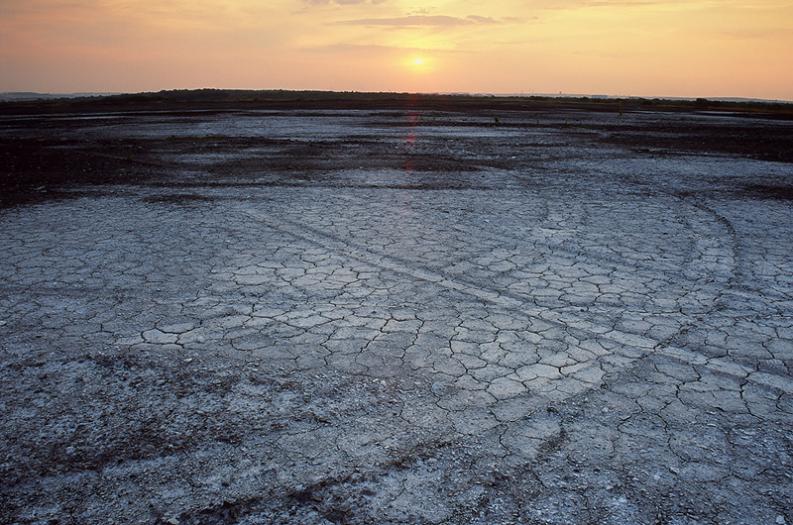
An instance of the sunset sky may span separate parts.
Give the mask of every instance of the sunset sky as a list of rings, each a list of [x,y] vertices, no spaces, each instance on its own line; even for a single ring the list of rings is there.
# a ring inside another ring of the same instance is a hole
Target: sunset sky
[[[793,100],[793,1],[695,0],[441,0],[426,2],[403,0],[0,0],[0,91],[135,91],[201,87],[516,93],[575,93],[654,96],[738,96]]]

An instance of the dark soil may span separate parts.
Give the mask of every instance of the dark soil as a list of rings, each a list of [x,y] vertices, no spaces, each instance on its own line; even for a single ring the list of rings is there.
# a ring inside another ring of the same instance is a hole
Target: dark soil
[[[113,185],[206,188],[222,186],[323,186],[413,189],[487,189],[489,174],[501,170],[521,173],[544,168],[542,163],[567,158],[569,148],[617,147],[640,157],[664,157],[693,154],[742,157],[777,162],[793,163],[793,130],[787,105],[717,105],[719,109],[733,111],[732,116],[702,114],[716,107],[665,101],[605,101],[566,99],[360,95],[302,94],[198,91],[129,96],[0,104],[0,157],[0,208],[79,196],[78,191],[108,191]],[[301,140],[285,137],[228,136],[222,131],[186,136],[167,135],[148,137],[136,133],[140,126],[189,127],[215,118],[261,119],[300,115],[327,119],[332,125],[335,115],[329,108],[372,109],[370,113],[358,114],[364,127],[396,130],[388,140],[375,133]],[[754,186],[744,189],[748,197],[790,200],[789,187]],[[482,136],[438,139],[438,132],[461,127],[482,129]],[[405,174],[401,179],[370,180],[364,174],[387,171]],[[169,196],[167,203],[201,202],[209,197],[183,195]],[[358,170],[360,178],[341,177],[338,173]],[[415,144],[408,138],[413,134],[429,137]],[[551,142],[537,141],[536,136],[553,137]],[[99,113],[102,118],[81,118]]]
[[[204,195],[194,194],[171,194],[167,195],[157,195],[145,197],[142,200],[147,203],[164,204],[186,204],[207,202],[211,202],[215,199]]]
[[[760,185],[749,185],[743,189],[749,194],[761,198],[788,201],[793,201],[793,186],[782,186]]]

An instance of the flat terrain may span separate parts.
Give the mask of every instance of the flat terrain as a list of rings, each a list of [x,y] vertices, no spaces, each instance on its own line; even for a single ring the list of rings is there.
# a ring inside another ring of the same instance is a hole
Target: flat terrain
[[[368,108],[226,108],[52,111],[0,110],[0,522],[26,524],[521,524],[793,525],[793,120],[763,114],[569,105],[442,107],[409,102]]]

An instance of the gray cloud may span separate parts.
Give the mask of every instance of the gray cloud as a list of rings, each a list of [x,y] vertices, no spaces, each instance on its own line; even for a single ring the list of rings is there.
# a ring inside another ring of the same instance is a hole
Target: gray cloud
[[[367,18],[348,20],[336,22],[339,25],[387,26],[394,27],[447,27],[480,25],[491,25],[498,24],[503,22],[493,18],[474,15],[463,17],[459,17],[443,15],[412,15],[406,16],[387,18]]]
[[[433,55],[442,54],[455,54],[464,53],[465,51],[457,49],[450,49],[419,47],[379,45],[373,44],[360,44],[338,43],[334,44],[302,48],[303,51],[314,52],[330,52],[334,53],[339,52],[353,54],[365,54],[389,52],[399,52],[432,53]]]
[[[305,4],[312,5],[338,5],[342,6],[347,5],[373,5],[382,4],[388,0],[303,0]]]

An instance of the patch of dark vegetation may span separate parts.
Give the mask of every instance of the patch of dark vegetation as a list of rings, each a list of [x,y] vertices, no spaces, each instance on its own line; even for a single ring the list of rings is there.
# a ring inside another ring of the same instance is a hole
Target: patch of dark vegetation
[[[754,185],[748,185],[743,188],[744,192],[757,198],[788,201],[793,201],[793,186],[771,185],[765,185],[758,184]]]
[[[758,124],[741,126],[709,125],[705,123],[690,124],[680,123],[648,124],[647,125],[609,126],[591,125],[587,128],[604,132],[600,139],[603,142],[629,148],[639,153],[649,153],[655,155],[688,153],[742,156],[759,160],[782,162],[793,162],[793,129],[789,126],[762,126]]]
[[[553,454],[561,449],[563,445],[567,440],[567,436],[566,431],[564,429],[545,440],[540,446],[538,450],[538,458],[544,458]]]
[[[54,134],[43,129],[43,136],[32,138],[0,138],[0,185],[7,187],[17,185],[56,185],[68,183],[101,184],[121,179],[128,181],[144,178],[133,170],[133,161],[140,153],[139,149],[100,142],[88,142],[66,141],[47,135]]]
[[[25,206],[39,204],[50,201],[57,201],[73,199],[90,196],[98,196],[105,195],[105,192],[97,191],[63,191],[56,189],[49,189],[42,187],[20,186],[6,186],[0,185],[0,210],[21,206]]]
[[[234,119],[267,119],[270,114],[303,117],[307,110],[290,108],[282,92],[275,97],[285,104],[284,111],[208,110],[188,105],[174,111],[166,104],[150,117],[141,118],[142,113],[106,113],[97,118],[87,115],[65,115],[57,117],[11,117],[0,120],[0,207],[17,206],[73,197],[84,191],[114,192],[108,186],[168,188],[181,194],[145,201],[170,205],[208,202],[208,197],[189,196],[203,188],[244,187],[299,187],[362,188],[429,191],[435,190],[488,189],[500,180],[488,177],[494,169],[520,173],[521,184],[538,184],[525,179],[549,163],[566,161],[569,148],[607,144],[653,157],[692,154],[744,156],[763,160],[793,162],[793,134],[788,123],[743,119],[702,117],[697,108],[674,116],[649,113],[621,116],[592,112],[583,106],[555,100],[556,106],[531,106],[505,111],[465,104],[437,109],[406,108],[370,113],[383,118],[375,126],[457,126],[483,128],[494,126],[494,115],[499,115],[498,127],[527,128],[528,133],[513,130],[505,135],[468,136],[464,133],[450,137],[434,132],[396,130],[386,135],[351,134],[328,135],[315,139],[224,135],[220,127],[204,136],[194,125],[213,113]],[[784,190],[748,190],[744,194],[758,198],[786,199]],[[184,122],[188,132],[183,135],[168,135],[175,121]],[[313,116],[333,119],[348,113],[309,111]],[[475,97],[470,100],[499,105],[504,101]],[[141,124],[154,135],[136,133]],[[442,98],[436,99],[461,103],[470,99]],[[554,181],[563,173],[554,167]],[[377,101],[407,99],[375,97]],[[352,95],[347,101],[366,100]],[[548,140],[537,140],[538,133]]]
[[[336,476],[322,479],[312,484],[304,485],[276,494],[266,494],[229,500],[200,510],[178,515],[180,525],[218,525],[238,522],[244,517],[246,522],[276,523],[279,509],[288,508],[297,515],[318,515],[331,523],[342,524],[355,522],[356,509],[367,508],[368,499],[377,494],[377,490],[382,487],[382,480],[395,473],[400,474],[431,458],[443,457],[443,453],[460,445],[453,441],[440,440],[426,443],[411,449],[366,473],[355,470],[351,472],[338,472]],[[159,523],[167,524],[167,520],[160,517]]]
[[[233,181],[203,182],[154,182],[143,184],[143,186],[163,188],[262,188],[270,187],[283,188],[301,188],[305,187],[318,188],[349,188],[374,189],[423,190],[486,190],[491,188],[485,185],[468,183],[464,181],[456,180],[445,182],[392,183],[377,183],[355,182],[339,180],[309,180],[297,179],[290,180],[257,181],[253,182]]]
[[[212,202],[215,198],[199,194],[185,193],[175,193],[173,194],[148,196],[143,198],[142,201],[147,203],[164,204],[187,204],[205,202]]]
[[[132,158],[131,152],[115,151],[116,157],[103,152],[114,151],[103,144],[89,143],[79,143],[45,135],[33,138],[0,138],[0,208],[40,203],[50,200],[79,197],[85,193],[66,191],[72,185],[103,187],[109,184],[142,182],[148,178],[147,168],[127,161]],[[91,195],[97,194],[91,189]]]
[[[92,123],[78,119],[62,119],[55,129],[48,129],[35,119],[25,123],[24,136],[17,138],[0,138],[0,207],[24,205],[73,196],[75,188],[140,185],[173,188],[214,187],[287,187],[298,186],[384,188],[421,190],[471,188],[470,183],[460,179],[460,173],[476,173],[486,167],[507,168],[508,162],[498,158],[479,159],[475,162],[455,156],[453,152],[435,153],[409,151],[409,146],[361,137],[347,137],[332,140],[308,141],[259,137],[194,136],[165,138],[133,137],[108,138],[93,134]],[[407,180],[384,181],[350,180],[342,173],[351,170],[391,170],[408,174]],[[200,200],[189,196],[179,196],[155,202],[178,204]],[[442,178],[431,182],[410,180],[421,173],[437,174]],[[81,140],[61,138],[76,134],[83,136]],[[204,155],[211,162],[204,164],[200,160]]]
[[[793,201],[793,186],[788,186],[780,184],[752,184],[738,187],[726,187],[709,189],[705,191],[677,191],[674,196],[685,199],[695,199],[703,197],[719,197],[729,199],[775,200],[784,201]]]
[[[188,525],[214,525],[234,523],[241,517],[251,512],[250,508],[255,507],[258,502],[258,498],[251,498],[249,499],[231,502],[225,501],[218,505],[204,509],[192,515],[188,516],[184,515],[180,516],[179,522]],[[170,523],[166,520],[162,519],[157,522],[159,524],[165,524]]]
[[[377,148],[368,148],[365,152],[365,157],[360,157],[361,152],[327,151],[319,152],[315,149],[310,152],[308,147],[298,150],[281,152],[265,157],[253,157],[225,162],[211,167],[207,171],[216,174],[223,175],[232,170],[238,173],[252,172],[264,170],[271,172],[286,172],[291,171],[297,174],[306,171],[334,171],[354,169],[380,170],[385,169],[421,172],[468,172],[479,171],[481,167],[464,159],[457,159],[443,156],[417,155],[408,156],[391,153],[380,153]]]

